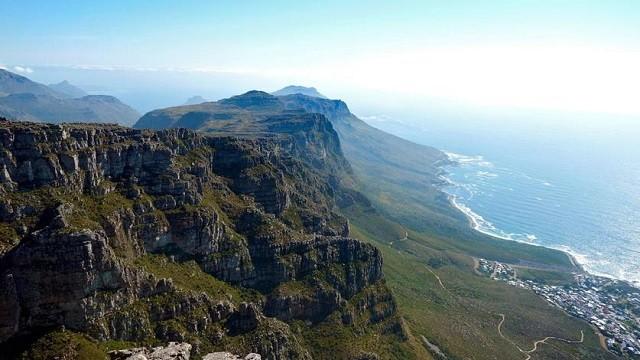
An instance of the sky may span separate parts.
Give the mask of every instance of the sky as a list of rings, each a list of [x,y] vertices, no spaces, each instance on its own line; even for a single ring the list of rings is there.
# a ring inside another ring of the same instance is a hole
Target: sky
[[[491,107],[551,109],[557,110],[640,115],[640,2],[636,0],[591,1],[587,0],[431,1],[256,1],[28,1],[0,0],[0,66],[22,73],[38,81],[58,81],[68,78],[81,85],[113,92],[140,103],[143,110],[168,102],[172,91],[175,96],[200,95],[216,97],[254,88],[273,90],[292,83],[317,87],[330,96],[346,98],[361,108],[385,101],[407,108],[436,103]],[[137,98],[144,90],[162,100],[145,102]]]

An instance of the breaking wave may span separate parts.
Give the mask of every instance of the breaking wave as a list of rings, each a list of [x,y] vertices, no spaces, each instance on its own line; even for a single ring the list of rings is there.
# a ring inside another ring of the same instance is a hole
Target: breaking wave
[[[588,209],[575,194],[573,183],[553,182],[529,175],[521,171],[498,166],[479,155],[471,156],[450,152],[445,152],[452,166],[448,166],[441,178],[444,184],[443,189],[447,194],[452,205],[467,217],[473,229],[487,235],[502,239],[548,247],[566,252],[581,266],[587,271],[596,275],[625,280],[640,286],[640,275],[632,264],[640,249],[633,246],[622,248],[620,243],[611,243],[602,250],[595,239],[609,239],[613,228],[588,228],[592,239],[584,239],[586,227],[598,223],[587,213],[579,209]],[[572,199],[571,207],[566,199]],[[517,229],[521,231],[507,231],[507,229]]]

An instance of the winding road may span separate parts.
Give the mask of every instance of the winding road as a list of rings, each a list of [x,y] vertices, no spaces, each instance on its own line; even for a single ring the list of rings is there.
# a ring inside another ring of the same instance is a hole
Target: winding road
[[[569,340],[557,337],[549,336],[544,338],[540,340],[534,341],[532,350],[524,350],[511,340],[504,336],[502,332],[502,326],[506,318],[504,314],[500,313],[501,321],[499,323],[497,329],[498,333],[503,339],[507,341],[513,345],[521,352],[526,355],[525,360],[531,360],[531,354],[538,350],[538,345],[545,343],[549,340],[555,340],[560,341],[571,344],[578,344],[584,342],[584,334],[583,330],[580,330],[581,335],[579,340]]]

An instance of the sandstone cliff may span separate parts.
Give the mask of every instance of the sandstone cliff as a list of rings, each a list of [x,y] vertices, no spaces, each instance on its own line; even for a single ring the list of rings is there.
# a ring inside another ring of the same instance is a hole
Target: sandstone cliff
[[[197,355],[220,349],[240,353],[257,352],[267,359],[310,358],[318,352],[306,346],[316,324],[375,330],[402,339],[402,326],[395,312],[395,302],[384,284],[380,251],[349,237],[349,224],[336,210],[340,202],[356,201],[358,194],[344,185],[336,174],[350,174],[349,166],[342,156],[338,138],[326,119],[305,116],[268,121],[272,127],[280,127],[282,135],[241,138],[233,136],[206,137],[184,129],[155,131],[130,129],[112,125],[15,123],[0,119],[0,343],[5,346],[25,343],[37,335],[60,327],[91,336],[99,341],[116,340],[145,346],[170,341],[188,341]]]

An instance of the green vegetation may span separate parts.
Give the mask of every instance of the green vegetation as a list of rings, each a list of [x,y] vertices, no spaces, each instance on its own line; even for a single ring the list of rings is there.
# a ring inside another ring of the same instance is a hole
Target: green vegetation
[[[357,205],[342,210],[348,218],[373,218],[366,225],[367,230],[374,233],[384,235],[382,238],[393,241],[394,236],[389,234],[390,229],[395,229],[395,236],[399,239],[403,237],[406,231],[410,239],[418,239],[435,250],[453,252],[514,264],[524,264],[535,265],[542,268],[566,271],[577,270],[567,255],[563,252],[539,246],[535,246],[512,241],[503,240],[488,236],[477,235],[475,231],[470,232],[468,237],[466,232],[453,232],[447,236],[433,231],[415,231],[410,227],[404,224],[390,220],[383,214],[379,214],[369,209],[363,209]]]
[[[304,230],[304,225],[301,217],[297,210],[293,206],[289,206],[283,213],[281,217],[284,223],[290,227],[295,230]]]
[[[523,280],[534,280],[541,283],[552,285],[564,285],[569,284],[574,282],[573,275],[569,272],[563,271],[559,271],[545,270],[521,267],[515,267],[517,277]]]
[[[184,168],[192,166],[192,165],[208,161],[213,151],[212,147],[206,146],[201,146],[203,147],[196,148],[188,152],[187,154],[175,157],[174,162],[177,165]]]
[[[312,287],[304,281],[290,281],[281,284],[272,291],[281,296],[313,296],[315,292],[313,287]]]
[[[396,314],[379,322],[372,321],[369,311],[362,312],[358,309],[358,305],[365,297],[388,292],[382,283],[371,286],[349,301],[348,308],[352,309],[353,319],[352,324],[343,324],[340,311],[335,312],[322,322],[313,326],[309,326],[301,321],[295,321],[290,325],[295,334],[299,334],[306,348],[310,350],[314,359],[352,359],[370,352],[382,354],[384,359],[432,359],[430,355],[421,344],[419,340],[406,330],[403,318]]]
[[[164,345],[164,341],[159,341],[155,335],[158,331],[169,334],[192,344],[198,344],[201,354],[216,350],[224,350],[225,343],[215,340],[222,329],[214,324],[199,332],[189,331],[190,327],[207,315],[206,303],[178,316],[165,320],[153,321],[150,313],[155,309],[169,309],[184,300],[187,293],[198,294],[205,293],[211,297],[213,301],[229,301],[236,304],[243,302],[262,302],[262,295],[254,290],[234,287],[204,272],[195,261],[177,262],[170,259],[164,255],[145,255],[135,261],[135,265],[159,278],[169,278],[177,290],[164,293],[139,300],[108,316],[130,319],[137,319],[134,323],[137,328],[138,341],[108,341],[100,344],[100,348],[106,351],[141,346],[153,346]],[[246,352],[246,347],[241,349]]]
[[[49,333],[39,338],[24,351],[18,358],[24,360],[49,360],[53,359],[64,360],[93,360],[108,359],[106,352],[102,350],[98,344],[93,340],[84,335],[75,333],[70,331],[58,330]]]
[[[113,340],[109,340],[99,344],[100,349],[107,353],[110,351],[114,350],[118,350],[132,348],[136,347],[139,345],[135,342],[129,341]]]
[[[14,227],[6,223],[0,222],[0,255],[5,253],[18,244],[19,238],[16,231]]]
[[[261,295],[255,290],[234,287],[204,272],[198,264],[194,261],[179,262],[173,261],[163,255],[157,255],[149,254],[136,260],[135,264],[141,267],[146,271],[160,278],[171,278],[175,286],[182,290],[206,293],[215,299],[228,300],[236,303],[244,301],[256,301],[261,299]]]
[[[474,258],[442,240],[422,233],[403,230],[403,227],[378,215],[350,209],[350,217],[353,237],[370,242],[380,248],[384,257],[384,270],[387,283],[396,297],[400,312],[405,318],[415,337],[423,336],[452,358],[494,359],[496,354],[501,354],[500,358],[520,359],[524,357],[511,341],[524,349],[532,349],[534,341],[540,340],[548,336],[555,336],[567,339],[579,339],[581,331],[585,334],[584,344],[568,344],[555,341],[539,347],[548,351],[552,347],[554,356],[559,358],[606,359],[610,355],[600,348],[598,337],[589,325],[564,313],[530,291],[512,287],[502,282],[494,281],[476,274],[474,270]],[[502,330],[506,339],[499,335],[497,328],[501,318],[501,314],[506,315]]]

